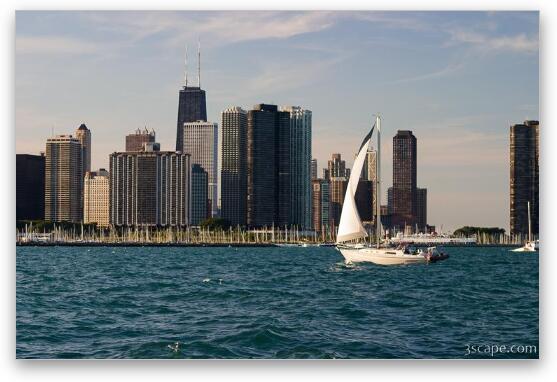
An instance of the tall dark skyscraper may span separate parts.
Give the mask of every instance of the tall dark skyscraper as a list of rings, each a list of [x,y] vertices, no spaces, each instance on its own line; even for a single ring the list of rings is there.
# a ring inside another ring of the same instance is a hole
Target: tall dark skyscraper
[[[401,228],[407,225],[411,226],[415,225],[417,202],[417,142],[416,138],[411,131],[405,130],[399,130],[393,140],[393,202],[392,207],[393,221],[393,225]]]
[[[200,78],[200,52],[198,48],[198,82],[197,86],[189,86],[188,82],[187,63],[187,50],[186,53],[186,62],[185,81],[183,86],[179,93],[179,99],[177,123],[176,150],[182,152],[183,150],[183,133],[184,123],[188,122],[207,121],[206,99],[206,95],[205,91],[201,89]]]
[[[525,121],[524,124],[518,124],[511,126],[510,131],[510,230],[512,234],[520,233],[524,234],[528,234],[528,201],[530,204],[530,210],[533,234],[539,233],[539,121]]]
[[[288,112],[279,112],[276,105],[258,104],[248,112],[247,145],[247,224],[256,227],[276,225],[274,226],[282,226],[290,223],[290,119]]]
[[[245,226],[247,222],[246,220],[247,186],[247,112],[239,107],[232,107],[223,111],[221,117],[222,140],[221,147],[221,182],[220,187],[221,213],[221,217],[228,220],[234,226]]]
[[[208,195],[208,174],[200,164],[193,163],[191,167],[191,225],[197,226],[206,219],[207,219],[209,214]]]
[[[427,232],[427,188],[417,188],[417,193],[416,224],[420,232]]]
[[[16,220],[40,220],[44,219],[45,203],[45,155],[16,154]]]

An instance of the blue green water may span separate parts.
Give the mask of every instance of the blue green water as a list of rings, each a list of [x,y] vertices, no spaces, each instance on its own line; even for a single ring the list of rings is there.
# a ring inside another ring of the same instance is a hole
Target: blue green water
[[[451,258],[436,264],[387,267],[372,265],[344,266],[340,253],[333,248],[172,248],[140,247],[17,247],[16,354],[18,358],[474,358],[493,358],[483,352],[486,346],[536,346],[536,352],[495,353],[494,358],[538,358],[538,254],[514,253],[505,248],[446,248]],[[482,351],[467,354],[472,344]],[[169,346],[179,341],[176,351]]]

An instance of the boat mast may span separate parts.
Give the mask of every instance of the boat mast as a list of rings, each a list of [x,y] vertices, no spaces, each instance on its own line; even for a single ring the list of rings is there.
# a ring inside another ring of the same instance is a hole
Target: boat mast
[[[377,134],[377,146],[376,169],[376,224],[376,229],[377,249],[380,245],[381,231],[381,215],[380,211],[381,205],[380,178],[381,180],[380,171],[381,145],[381,137],[380,139],[381,131],[381,120],[379,115],[376,116]]]
[[[530,220],[530,202],[528,202],[528,242],[531,242],[532,240],[532,223]]]

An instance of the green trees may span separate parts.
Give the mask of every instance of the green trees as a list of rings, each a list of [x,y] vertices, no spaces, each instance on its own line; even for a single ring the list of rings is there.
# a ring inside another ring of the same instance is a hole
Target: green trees
[[[469,237],[473,235],[483,234],[492,235],[499,235],[505,233],[505,229],[497,227],[484,227],[464,226],[454,231],[454,236],[465,237]]]

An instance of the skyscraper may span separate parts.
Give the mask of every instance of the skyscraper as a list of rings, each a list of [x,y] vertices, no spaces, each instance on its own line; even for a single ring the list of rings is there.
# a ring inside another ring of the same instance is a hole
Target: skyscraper
[[[418,231],[423,232],[427,232],[427,188],[417,188],[417,203],[416,214],[417,212],[416,220],[416,224],[418,228]]]
[[[539,121],[525,121],[524,124],[518,124],[511,126],[510,131],[510,230],[513,235],[519,233],[528,234],[528,203],[530,203],[530,209],[532,228],[532,232],[535,234],[539,233]]]
[[[81,124],[76,131],[76,137],[80,142],[82,146],[83,154],[83,174],[91,170],[91,131],[87,128],[85,124]]]
[[[328,161],[328,173],[329,177],[333,178],[334,177],[347,177],[345,161],[341,159],[341,154],[337,153],[333,153],[335,154],[332,154],[332,159]]]
[[[198,164],[192,164],[191,177],[191,225],[197,226],[206,219],[207,219],[209,214],[208,191],[208,173]]]
[[[393,140],[393,202],[392,206],[393,220],[393,225],[400,228],[406,225],[413,226],[415,223],[417,202],[416,204],[417,188],[417,142],[416,138],[411,131],[405,130],[399,130]]]
[[[42,220],[45,216],[45,155],[16,154],[16,220]]]
[[[82,221],[83,209],[82,201],[83,193],[83,147],[80,141],[70,135],[59,135],[55,137],[47,139],[46,146],[45,183],[45,220],[57,222],[64,221],[78,223]]]
[[[314,180],[318,178],[318,173],[317,175],[318,167],[317,159],[312,159],[311,164],[311,179]]]
[[[313,228],[316,232],[320,233],[329,229],[329,206],[330,202],[329,199],[330,193],[328,181],[323,179],[314,179],[312,182],[312,206]]]
[[[223,111],[221,117],[222,142],[221,143],[221,180],[220,184],[221,190],[221,217],[229,221],[234,226],[238,225],[242,226],[246,226],[247,192],[247,112],[239,107],[232,107]]]
[[[99,169],[99,171],[93,172],[86,172],[84,180],[84,207],[83,220],[85,224],[96,223],[98,227],[108,227],[110,221],[109,198],[109,173],[104,169]]]
[[[185,74],[184,85],[179,93],[179,99],[177,123],[176,151],[183,151],[183,145],[184,141],[183,134],[184,123],[200,121],[207,121],[206,100],[206,95],[205,91],[201,89],[200,76],[200,50],[198,46],[198,80],[197,86],[189,86],[188,82],[187,61],[187,48],[186,51]]]
[[[290,106],[288,107],[282,107],[281,111],[288,112],[290,119],[290,134],[289,138],[290,144],[289,154],[290,166],[289,177],[290,175],[290,200],[289,204],[290,216],[287,223],[295,225],[303,229],[310,229],[312,224],[311,207],[312,207],[311,192],[311,173],[312,157],[311,152],[312,130],[312,112],[297,106]]]
[[[290,117],[288,112],[279,112],[276,105],[258,104],[248,112],[247,147],[247,224],[256,227],[276,225],[281,226],[289,224],[290,218]]]
[[[129,152],[138,151],[144,151],[144,145],[150,143],[155,143],[156,138],[155,137],[155,130],[148,131],[146,126],[144,130],[138,129],[133,133],[126,136],[126,140],[125,151]]]
[[[329,221],[332,226],[333,224],[335,228],[339,226],[342,208],[347,187],[349,181],[344,177],[331,177],[330,182],[330,200]]]
[[[191,172],[189,155],[176,152],[150,151],[140,152],[115,152],[110,155],[110,222],[116,226],[187,226],[190,221],[190,202]]]
[[[218,123],[198,121],[192,122],[184,123],[183,130],[183,153],[190,155],[191,164],[198,164],[207,172],[208,178],[208,189],[209,211],[210,216],[218,216]]]

